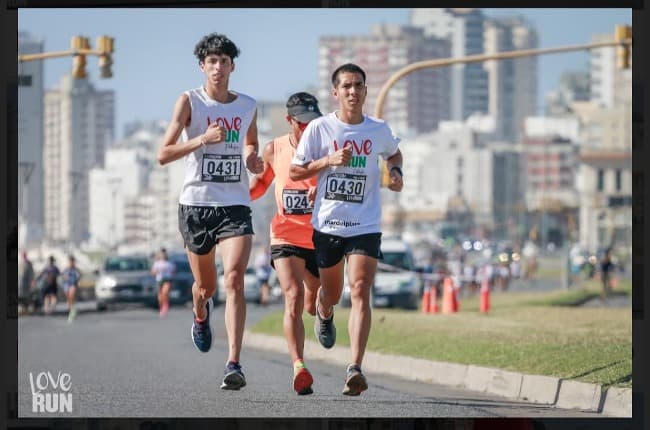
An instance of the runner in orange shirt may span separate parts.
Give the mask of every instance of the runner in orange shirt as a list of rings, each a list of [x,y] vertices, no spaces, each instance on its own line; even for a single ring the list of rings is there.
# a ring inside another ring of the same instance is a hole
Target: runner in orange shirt
[[[285,307],[283,327],[294,369],[293,389],[300,395],[312,393],[313,377],[305,366],[303,357],[305,333],[302,317],[303,307],[312,315],[315,315],[315,297],[320,284],[312,240],[313,229],[311,222],[313,194],[315,196],[316,177],[304,180],[294,181],[289,178],[289,167],[302,133],[309,122],[321,115],[316,98],[310,94],[302,92],[291,95],[286,103],[287,111],[286,119],[290,126],[290,132],[269,142],[263,150],[264,169],[263,173],[253,178],[250,187],[250,195],[252,200],[262,197],[275,178],[275,195],[277,211],[271,222],[270,242],[271,246],[271,265],[275,269],[285,297]]]

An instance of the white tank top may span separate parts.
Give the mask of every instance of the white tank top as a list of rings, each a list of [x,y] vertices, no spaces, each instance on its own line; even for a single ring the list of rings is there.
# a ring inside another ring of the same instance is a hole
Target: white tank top
[[[250,205],[249,182],[243,154],[243,147],[246,135],[256,111],[256,100],[241,93],[234,93],[238,96],[234,101],[224,104],[211,99],[203,87],[185,91],[188,96],[191,108],[191,122],[183,131],[181,141],[185,142],[204,133],[209,125],[216,122],[227,129],[227,136],[224,142],[202,146],[185,156],[185,177],[179,200],[179,204],[197,206],[215,206]]]

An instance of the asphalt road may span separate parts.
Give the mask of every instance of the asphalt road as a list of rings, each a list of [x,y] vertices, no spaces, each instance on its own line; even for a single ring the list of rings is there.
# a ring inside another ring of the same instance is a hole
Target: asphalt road
[[[157,312],[146,308],[130,307],[104,312],[80,312],[72,324],[68,324],[65,314],[50,316],[21,316],[18,321],[18,405],[19,417],[231,417],[484,417],[597,417],[599,414],[559,409],[505,400],[501,398],[442,386],[413,382],[378,374],[367,374],[370,389],[357,398],[342,396],[344,370],[341,366],[305,359],[315,378],[314,395],[297,397],[291,388],[292,370],[288,354],[277,354],[244,346],[242,365],[249,385],[239,392],[218,389],[227,355],[225,330],[223,323],[223,305],[216,309],[212,319],[216,337],[211,352],[204,354],[195,349],[190,338],[191,310],[186,307],[173,307],[165,319],[159,319]],[[32,413],[32,395],[29,375],[48,371],[56,377],[59,372],[71,374],[72,413]],[[279,309],[279,303],[265,308],[249,304],[247,326],[251,325],[267,312]],[[313,336],[308,325],[308,336]]]

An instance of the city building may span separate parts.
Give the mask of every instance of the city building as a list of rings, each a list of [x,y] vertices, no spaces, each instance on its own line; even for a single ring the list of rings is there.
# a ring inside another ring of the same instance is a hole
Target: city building
[[[114,135],[114,92],[109,90],[103,91],[96,90],[88,79],[74,79],[69,75],[62,78],[58,88],[47,90],[45,94],[44,111],[44,128],[45,132],[43,153],[44,167],[44,178],[45,226],[46,238],[52,245],[79,244],[89,239],[89,199],[88,172],[91,168],[103,165],[105,150],[112,143]]]
[[[115,249],[118,245],[136,239],[128,234],[134,231],[133,226],[128,224],[133,218],[134,209],[128,207],[127,203],[136,207],[140,205],[138,201],[148,187],[149,173],[151,169],[150,155],[147,151],[137,148],[130,148],[119,144],[112,148],[108,149],[105,154],[105,166],[91,169],[89,173],[89,232],[90,242],[98,246],[104,246]],[[151,223],[151,216],[143,218]],[[153,229],[152,225],[145,230]]]
[[[524,123],[524,117],[537,114],[537,56],[529,56],[516,59],[504,60],[492,60],[484,62],[484,67],[488,74],[489,104],[489,114],[497,119],[496,134],[499,140],[514,143],[519,141],[523,135]],[[485,54],[489,54],[538,48],[538,36],[536,31],[521,17],[490,19],[485,21]]]
[[[31,247],[40,243],[44,234],[44,195],[43,154],[44,136],[43,119],[44,111],[43,98],[44,94],[43,73],[43,61],[18,62],[18,189],[19,247]],[[44,41],[20,30],[18,34],[18,55],[41,53],[44,49]]]
[[[545,103],[546,103],[545,110],[547,116],[561,116],[570,113],[570,107],[572,103],[580,101],[590,101],[590,71],[567,71],[562,74],[560,78],[559,88],[555,91],[547,92]]]
[[[450,56],[449,43],[445,40],[431,36],[426,36],[423,30],[415,27],[379,24],[372,27],[370,34],[350,36],[322,36],[319,43],[319,87],[317,97],[324,113],[331,112],[337,108],[336,101],[332,96],[331,74],[340,65],[350,62],[357,64],[366,72],[368,93],[365,104],[366,114],[374,115],[377,98],[382,87],[391,76],[404,67],[414,62]],[[436,68],[416,71],[398,80],[388,93],[383,108],[383,116],[395,132],[403,136],[424,133],[436,129],[439,121],[449,118],[448,102],[449,98],[449,68]]]
[[[415,8],[411,11],[410,24],[423,29],[425,35],[447,40],[451,43],[451,57],[462,57],[484,53],[484,25],[485,17],[480,9],[466,8]],[[487,73],[482,63],[469,63],[451,65],[450,99],[450,120],[462,121],[471,115],[477,113],[485,113],[489,112],[488,91],[488,78]]]

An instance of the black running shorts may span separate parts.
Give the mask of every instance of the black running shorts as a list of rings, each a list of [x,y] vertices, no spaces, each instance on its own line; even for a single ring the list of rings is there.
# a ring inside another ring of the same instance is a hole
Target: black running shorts
[[[271,245],[271,266],[275,269],[273,260],[281,258],[287,258],[293,256],[301,258],[305,261],[305,267],[311,274],[317,278],[319,277],[318,267],[316,263],[315,250],[286,244],[280,245]]]
[[[331,267],[340,262],[343,257],[351,254],[366,255],[378,259],[382,259],[383,255],[381,252],[381,233],[371,233],[348,237],[342,237],[324,233],[314,230],[312,238],[314,244],[317,264],[319,268],[326,268]]]
[[[251,209],[247,206],[241,205],[218,207],[191,206],[179,204],[178,215],[179,229],[185,245],[191,252],[201,255],[208,254],[221,239],[238,236],[254,234],[251,215]]]

